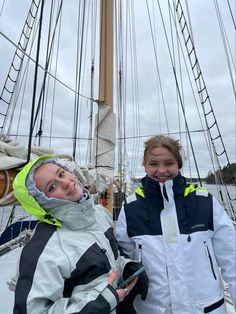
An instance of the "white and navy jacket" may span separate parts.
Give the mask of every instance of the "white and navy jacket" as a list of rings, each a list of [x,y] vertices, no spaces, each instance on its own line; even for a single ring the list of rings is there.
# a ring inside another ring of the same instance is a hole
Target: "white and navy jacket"
[[[117,243],[113,233],[111,214],[102,206],[93,204],[92,198],[90,198],[82,203],[69,202],[71,204],[64,205],[53,212],[54,216],[63,223],[62,227],[58,227],[42,222],[37,225],[33,236],[23,249],[20,260],[19,273],[15,294],[14,314],[39,314],[43,313],[54,314],[60,314],[77,313],[82,314],[99,313],[103,314],[116,313],[115,309],[119,301],[118,295],[115,290],[117,286],[117,282],[113,287],[108,284],[108,277],[111,269],[117,269],[121,275],[126,263],[131,260],[119,256]]]
[[[236,292],[235,257],[236,251],[235,230],[226,212],[213,196],[202,189],[196,189],[193,185],[188,186],[183,176],[179,175],[177,177],[162,184],[152,180],[147,176],[142,179],[142,186],[137,189],[135,193],[128,197],[120,213],[116,228],[116,234],[119,245],[130,258],[141,260],[149,278],[149,290],[145,302],[138,295],[134,302],[137,314],[195,314],[206,313],[223,314],[227,313],[224,300],[224,293],[222,278],[230,287],[231,296],[235,306]]]

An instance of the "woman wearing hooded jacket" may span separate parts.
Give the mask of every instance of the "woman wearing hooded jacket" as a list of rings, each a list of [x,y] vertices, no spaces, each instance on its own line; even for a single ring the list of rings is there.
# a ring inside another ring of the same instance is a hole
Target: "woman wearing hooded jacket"
[[[71,172],[53,156],[45,155],[28,163],[15,178],[13,186],[16,198],[27,211],[37,217],[40,221],[37,225],[31,239],[22,250],[19,266],[19,276],[16,284],[14,310],[15,314],[22,313],[36,314],[47,313],[54,314],[67,313],[99,313],[103,314],[110,313],[116,313],[116,307],[136,284],[135,290],[145,299],[148,287],[148,281],[144,271],[138,279],[134,280],[123,289],[118,289],[118,284],[127,278],[131,273],[140,268],[141,264],[120,256],[113,232],[111,215],[102,205],[94,205],[93,200],[88,191],[84,189],[75,174]]]

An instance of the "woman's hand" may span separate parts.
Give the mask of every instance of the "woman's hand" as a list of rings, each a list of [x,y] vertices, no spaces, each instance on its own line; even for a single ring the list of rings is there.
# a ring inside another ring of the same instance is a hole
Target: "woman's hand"
[[[125,296],[127,296],[131,290],[132,290],[136,283],[138,279],[138,277],[137,277],[124,288],[120,288],[116,289],[116,291],[119,297],[119,300],[120,302],[124,300]],[[108,278],[108,282],[111,286],[114,283],[118,275],[118,271],[113,269],[111,273]]]

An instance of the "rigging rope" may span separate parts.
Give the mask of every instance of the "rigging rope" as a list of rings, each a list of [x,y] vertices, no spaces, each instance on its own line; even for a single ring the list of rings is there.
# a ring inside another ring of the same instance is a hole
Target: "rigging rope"
[[[187,51],[189,59],[191,65],[200,99],[203,110],[205,117],[206,124],[214,153],[215,161],[219,169],[221,169],[219,158],[220,156],[224,155],[229,166],[229,160],[219,128],[216,119],[210,99],[203,77],[198,60],[193,42],[188,27],[180,1],[178,0],[176,7],[176,12],[178,16],[179,22]],[[228,200],[229,207],[225,210],[227,210],[232,220],[235,222],[236,220],[235,210],[233,208],[233,204]],[[215,141],[219,139],[223,150],[219,153],[217,153]],[[227,188],[224,182],[222,174],[218,177],[221,178],[227,192]],[[209,114],[213,118],[213,122],[207,120]],[[217,133],[213,135],[212,128],[215,128]],[[236,181],[235,174],[233,174],[234,183]],[[209,106],[206,112],[207,105]],[[209,122],[211,123],[209,126]]]
[[[219,25],[223,42],[224,47],[226,56],[227,63],[230,75],[232,86],[234,92],[235,100],[236,98],[236,91],[235,78],[231,69],[231,65],[232,65],[234,72],[235,75],[236,69],[231,49],[227,35],[226,30],[224,26],[223,19],[219,8],[218,1],[216,0],[214,0],[215,7],[217,15]],[[234,27],[235,29],[235,25],[234,23]],[[231,56],[231,61],[230,59]],[[229,49],[229,53],[228,51]]]
[[[1,16],[4,8],[5,2],[5,0],[4,0],[2,4],[2,6],[0,12],[0,16]]]
[[[235,17],[234,19],[233,14],[229,0],[227,0],[228,5],[231,17],[235,30],[236,30],[236,26]]]
[[[41,7],[40,17],[39,22],[39,26],[38,39],[36,55],[35,71],[34,80],[33,94],[32,99],[32,107],[31,111],[30,128],[29,132],[28,149],[27,161],[28,163],[30,159],[31,149],[32,140],[33,130],[33,123],[35,106],[36,98],[37,82],[38,76],[38,72],[39,54],[40,48],[41,34],[43,17],[44,1],[45,0],[42,0]]]
[[[16,99],[15,95],[17,86],[20,78],[22,66],[24,58],[24,53],[27,47],[32,28],[34,24],[34,20],[38,10],[39,5],[41,0],[37,2],[33,1],[28,12],[26,21],[23,28],[20,38],[17,45],[15,45],[16,48],[11,65],[2,90],[0,98],[1,104],[1,109],[0,114],[3,118],[3,122],[0,126],[0,130],[3,132],[5,129],[7,121],[11,109],[13,106],[15,98]],[[8,85],[13,87],[10,92],[7,87],[10,80],[12,83]],[[34,12],[35,10],[35,16]]]
[[[9,37],[0,30],[0,35],[4,37],[5,39],[22,52],[27,58],[35,64],[37,62],[32,57],[21,48],[16,45]],[[53,75],[52,73],[48,72],[48,75],[51,77],[66,88],[74,93],[77,93],[76,90]],[[79,93],[78,95],[83,98],[89,100],[96,102],[96,99],[91,99],[91,98],[87,96],[82,94],[83,93]],[[38,64],[38,67],[44,71],[45,71],[45,69],[42,65]]]
[[[42,83],[38,102],[37,109],[35,114],[33,128],[34,128],[39,114],[40,108],[41,110],[41,115],[39,121],[39,126],[38,131],[36,135],[39,138],[38,143],[39,147],[41,144],[41,139],[43,132],[43,123],[45,116],[44,116],[46,111],[45,108],[46,104],[45,103],[45,90],[47,75],[51,59],[52,52],[57,24],[61,15],[61,11],[63,2],[63,0],[60,3],[60,5],[59,10],[57,15],[54,29],[53,34],[51,39],[50,40],[51,34],[52,23],[53,11],[54,1],[52,1],[51,6],[48,31],[47,49],[46,53],[45,70]]]
[[[187,132],[190,145],[193,157],[195,166],[197,173],[200,185],[201,185],[201,177],[199,171],[199,170],[196,159],[195,152],[194,152],[192,140],[190,136],[190,132],[184,108],[183,100],[181,94],[179,85],[177,77],[176,69],[174,65],[173,60],[171,53],[170,47],[166,30],[162,13],[160,5],[159,0],[158,1],[158,5],[161,17],[162,23],[164,30],[165,36],[167,43],[169,53],[172,65],[173,72],[177,90],[181,106],[184,119],[185,125]]]
[[[53,120],[54,115],[55,103],[56,85],[56,80],[54,80],[53,86],[52,103],[50,125],[50,130],[49,132],[50,136],[49,143],[49,147],[53,146],[52,145],[52,134],[53,126],[54,118]],[[55,78],[57,76],[58,64],[59,48],[61,32],[62,12],[61,13],[59,19],[58,33],[57,44],[55,62],[55,70],[54,74]],[[61,5],[60,3],[58,11],[62,10],[61,9]]]
[[[158,62],[156,47],[155,48],[154,30],[153,30],[151,21],[150,14],[149,6],[147,0],[146,1],[147,10],[148,14],[149,22],[151,33],[152,40],[154,53],[156,66],[157,72],[157,78],[158,82],[157,82],[157,86],[160,86],[161,95],[164,112],[165,119],[166,121],[166,126],[169,133],[169,124],[168,122],[166,109],[164,95],[163,91],[162,84],[159,67]],[[159,85],[158,83],[159,82]]]
[[[83,51],[83,41],[85,26],[85,12],[86,6],[84,1],[80,1],[79,4],[78,20],[77,31],[78,34],[81,34],[81,39],[80,43],[78,39],[77,44],[77,52],[76,65],[76,69],[78,69],[78,71],[76,71],[76,92],[74,102],[74,133],[73,148],[73,152],[72,154],[75,161],[76,159],[76,150],[77,144],[76,137],[78,133],[78,127],[79,109],[80,101],[78,96],[81,86],[81,73],[82,69]],[[81,18],[81,23],[80,21]],[[81,26],[81,31],[80,29]],[[79,35],[78,38],[79,40]]]
[[[91,32],[91,41],[90,46],[91,44],[91,60],[90,79],[90,98],[93,99],[94,97],[94,88],[95,64],[95,48],[97,29],[97,2],[91,4],[91,26],[90,24]],[[94,123],[93,119],[94,113],[94,105],[93,101],[89,101],[90,108],[89,121],[88,140],[89,142],[87,147],[86,158],[86,164],[91,166],[92,162],[92,147],[93,143],[92,139],[93,135]]]
[[[138,77],[137,62],[137,50],[136,33],[134,13],[134,4],[132,0],[130,3],[130,8],[128,18],[129,16],[130,30],[130,31],[133,36],[133,38],[131,37],[130,45],[131,49],[132,60],[131,65],[131,70],[133,77],[132,81],[134,94],[133,104],[132,109],[133,107],[134,124],[133,126],[134,130],[134,134],[140,135],[140,112],[139,95],[138,91],[139,91]],[[134,174],[137,167],[138,157],[138,155],[140,142],[138,137],[138,140],[133,142],[133,157],[131,166],[131,170]]]

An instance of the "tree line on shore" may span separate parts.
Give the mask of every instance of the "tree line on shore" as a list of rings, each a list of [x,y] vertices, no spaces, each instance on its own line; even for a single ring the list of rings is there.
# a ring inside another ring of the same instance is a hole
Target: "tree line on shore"
[[[225,185],[226,184],[231,185],[235,185],[236,179],[236,163],[232,163],[228,165],[223,167],[221,170],[217,170],[215,173],[211,171],[209,171],[206,177],[201,179],[202,182],[208,184],[216,184],[216,178],[220,176],[220,172],[223,177]],[[189,182],[198,184],[199,182],[199,178],[194,178],[192,177],[190,178],[186,176],[186,181]],[[137,177],[135,178],[131,178],[132,182],[138,184],[140,184],[141,177]]]
[[[236,163],[232,163],[228,165],[223,167],[221,170],[222,175],[226,184],[235,184],[236,172]],[[215,178],[218,177],[220,170],[217,170],[216,173],[209,171],[207,177],[203,180],[208,184],[215,184],[216,182]]]

